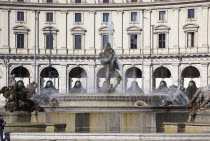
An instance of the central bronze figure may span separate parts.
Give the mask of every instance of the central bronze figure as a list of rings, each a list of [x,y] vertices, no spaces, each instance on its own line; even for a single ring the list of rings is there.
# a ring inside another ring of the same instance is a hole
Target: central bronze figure
[[[106,79],[101,88],[99,88],[99,92],[102,93],[113,93],[116,89],[116,87],[121,83],[119,82],[123,79],[122,78],[119,73],[118,70],[119,70],[119,66],[117,62],[117,59],[115,55],[115,52],[111,47],[110,43],[107,43],[105,50],[99,54],[101,63],[105,68],[106,74]],[[112,76],[113,76],[117,79],[117,83],[115,84],[111,84],[110,81]]]

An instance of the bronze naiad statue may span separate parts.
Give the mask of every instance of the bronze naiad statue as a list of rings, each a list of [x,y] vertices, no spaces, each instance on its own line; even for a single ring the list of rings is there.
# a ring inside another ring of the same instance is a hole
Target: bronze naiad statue
[[[3,93],[3,95],[7,100],[7,102],[5,106],[5,110],[8,111],[12,112],[15,111],[25,111],[30,112],[37,111],[41,109],[35,102],[29,99],[30,97],[36,93],[35,90],[37,88],[37,84],[34,82],[32,82],[26,89],[23,82],[24,81],[19,80],[16,84],[15,78],[15,75],[11,75],[10,78],[9,82],[9,86],[4,86],[0,91],[0,93]]]
[[[113,93],[118,85],[119,85],[122,78],[121,77],[118,71],[116,70],[119,70],[119,67],[117,63],[117,58],[115,56],[115,52],[111,47],[110,43],[107,43],[105,50],[99,54],[101,62],[101,64],[105,67],[106,75],[106,79],[101,88],[99,88],[99,92],[102,93]],[[111,76],[113,76],[117,79],[117,83],[114,85],[110,83]]]

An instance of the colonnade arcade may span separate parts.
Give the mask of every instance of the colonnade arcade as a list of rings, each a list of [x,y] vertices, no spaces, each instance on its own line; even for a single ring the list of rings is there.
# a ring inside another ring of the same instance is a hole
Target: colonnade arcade
[[[60,82],[61,75],[64,72],[59,72],[55,67],[49,66],[42,69],[39,74],[40,88],[44,87],[47,81],[50,80],[52,81],[56,89],[60,90],[59,89],[60,86],[63,85],[67,86],[67,93],[71,87],[72,88],[73,88],[76,81],[79,80],[82,82],[82,86],[86,89],[89,89],[88,85],[90,85],[88,81],[88,79],[94,78],[89,76],[89,72],[83,68],[79,66],[74,67],[70,70],[66,76],[68,76],[65,78],[67,84],[58,84],[63,82],[61,80]],[[163,66],[158,66],[152,73],[152,78],[151,76],[152,85],[152,89],[156,88],[158,87],[160,82],[164,80],[165,81],[166,81],[168,87],[172,85],[173,85],[173,72],[171,72],[168,68]],[[140,68],[135,66],[133,66],[129,68],[124,72],[124,78],[122,79],[123,83],[123,90],[125,91],[130,87],[132,82],[135,81],[138,83],[139,87],[142,87],[142,72]],[[201,76],[200,72],[196,67],[192,66],[189,66],[184,68],[181,72],[181,77],[184,81],[184,87],[188,86],[189,81],[193,80],[196,82],[197,86],[200,86]],[[26,86],[33,81],[32,76],[30,72],[26,67],[22,66],[18,66],[18,67],[13,68],[10,73],[11,75],[15,74],[15,77],[16,81],[21,80],[24,82],[25,86]],[[96,80],[94,85],[97,92],[97,88],[102,86],[106,76],[105,70],[102,66],[96,73],[95,71],[95,75],[94,79]],[[110,82],[115,83],[116,80],[112,77]]]

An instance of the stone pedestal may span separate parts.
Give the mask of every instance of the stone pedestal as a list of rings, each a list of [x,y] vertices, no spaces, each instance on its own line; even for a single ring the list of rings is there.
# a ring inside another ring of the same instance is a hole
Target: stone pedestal
[[[35,114],[34,113],[22,112],[11,112],[13,113],[7,112],[0,112],[1,115],[3,115],[4,119],[7,123],[11,123],[22,122],[31,122],[31,115]]]
[[[195,121],[193,122],[205,122],[210,123],[210,109],[205,109],[207,110],[199,110],[196,115]]]

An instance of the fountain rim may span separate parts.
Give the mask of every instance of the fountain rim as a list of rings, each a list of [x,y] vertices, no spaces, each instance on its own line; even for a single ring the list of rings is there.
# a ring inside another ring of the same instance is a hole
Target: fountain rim
[[[90,113],[95,113],[102,112],[100,113],[111,112],[122,112],[126,113],[133,112],[154,112],[158,113],[167,112],[180,112],[187,113],[188,111],[188,107],[186,106],[179,106],[175,105],[177,106],[158,106],[154,107],[150,106],[146,107],[128,106],[114,106],[110,107],[106,106],[60,106],[56,107],[44,106],[43,107],[45,110],[45,112],[62,112],[79,113],[85,113],[83,112]]]

